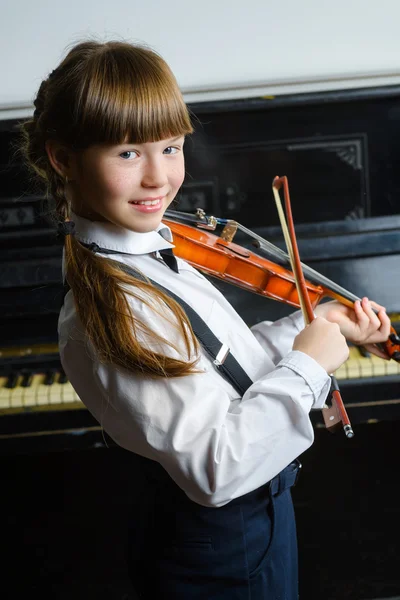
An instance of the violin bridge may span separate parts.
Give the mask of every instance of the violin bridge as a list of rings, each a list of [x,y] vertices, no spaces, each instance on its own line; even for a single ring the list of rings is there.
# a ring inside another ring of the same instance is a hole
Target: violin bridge
[[[230,220],[228,222],[223,229],[221,233],[220,238],[226,242],[232,242],[233,239],[236,233],[238,228],[238,224],[236,221]]]
[[[196,216],[201,221],[196,225],[200,228],[212,230],[215,230],[217,226],[217,219],[213,216],[207,216],[204,210],[200,208],[197,208],[196,212]]]

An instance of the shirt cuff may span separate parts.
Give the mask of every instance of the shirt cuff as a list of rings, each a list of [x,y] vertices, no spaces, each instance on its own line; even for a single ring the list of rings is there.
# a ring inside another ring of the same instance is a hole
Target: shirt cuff
[[[323,367],[311,357],[303,352],[293,350],[283,359],[279,363],[276,368],[287,367],[302,377],[311,389],[314,397],[313,409],[323,408],[330,389],[331,379]]]

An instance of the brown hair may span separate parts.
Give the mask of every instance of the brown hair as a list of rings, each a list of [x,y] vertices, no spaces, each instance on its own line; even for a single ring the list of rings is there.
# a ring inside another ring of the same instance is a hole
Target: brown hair
[[[127,139],[135,143],[144,143],[189,134],[192,130],[189,114],[173,74],[163,59],[150,49],[122,42],[101,43],[89,41],[76,45],[47,79],[41,83],[35,102],[34,116],[22,125],[22,152],[30,168],[46,183],[49,195],[55,200],[54,214],[58,221],[69,221],[71,208],[66,196],[64,181],[51,166],[45,147],[47,140],[54,139],[79,152],[97,143],[121,144]],[[72,235],[65,237],[65,264],[67,280],[73,292],[77,313],[101,361],[152,377],[174,377],[194,373],[196,360],[191,357],[198,345],[187,316],[177,302],[146,281],[140,281],[122,272],[112,261],[96,255],[84,247]],[[163,355],[138,342],[137,333],[144,334],[150,342],[163,343],[177,350],[170,341],[162,339],[131,313],[127,295],[141,299],[161,316],[166,304],[170,310],[171,322],[182,335],[188,360],[171,358]]]

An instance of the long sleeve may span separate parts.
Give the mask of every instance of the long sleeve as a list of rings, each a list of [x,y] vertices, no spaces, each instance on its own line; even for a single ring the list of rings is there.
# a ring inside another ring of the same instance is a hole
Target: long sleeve
[[[206,355],[200,352],[198,367],[204,372],[186,377],[152,380],[99,363],[94,351],[77,328],[59,348],[65,371],[83,401],[116,443],[127,449],[159,462],[192,500],[207,506],[220,506],[264,484],[312,444],[313,432],[308,413],[313,406],[322,406],[329,388],[329,378],[323,369],[311,358],[300,352],[290,352],[276,367],[248,329],[242,329],[238,316],[235,328],[226,336],[230,346],[254,381],[241,400],[227,381],[216,370]],[[155,320],[153,312],[147,306],[136,304],[133,308],[145,323],[152,326],[161,336],[177,344],[177,353],[168,346],[159,349],[168,355],[183,357],[184,352],[178,336],[167,317]],[[217,310],[216,319],[220,322],[223,315]]]
[[[251,328],[252,332],[262,347],[269,354],[275,365],[291,351],[295,336],[304,328],[304,319],[301,311],[296,311],[290,315],[274,322],[266,321],[261,322]]]

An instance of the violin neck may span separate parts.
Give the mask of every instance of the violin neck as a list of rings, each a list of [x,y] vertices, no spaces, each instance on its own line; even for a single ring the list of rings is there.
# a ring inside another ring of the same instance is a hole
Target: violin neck
[[[346,300],[352,305],[356,301],[361,299],[356,295],[337,284],[318,272],[306,265],[302,263],[303,271],[306,277],[312,282],[322,286],[325,290],[326,294],[340,301]]]
[[[342,302],[346,300],[346,304],[351,305],[357,300],[361,300],[357,296],[305,264],[301,263],[304,275],[310,282],[323,287],[326,296],[330,296]],[[239,229],[254,239],[254,245],[260,249],[262,253],[272,260],[278,261],[281,265],[291,269],[291,263],[288,254],[282,250],[241,225],[239,225]]]

